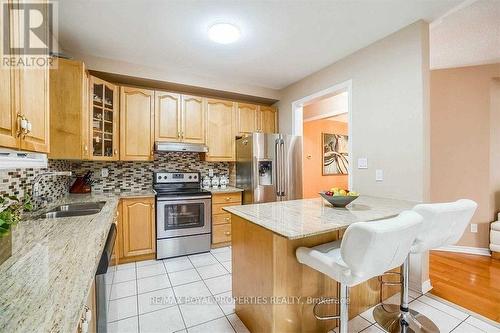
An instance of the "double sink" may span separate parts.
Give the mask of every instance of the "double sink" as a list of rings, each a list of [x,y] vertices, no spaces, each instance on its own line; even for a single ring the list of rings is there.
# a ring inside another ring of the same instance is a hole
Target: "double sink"
[[[99,213],[105,205],[106,201],[99,201],[97,202],[87,202],[66,204],[58,206],[36,217],[40,218],[53,218],[70,217],[90,215]]]

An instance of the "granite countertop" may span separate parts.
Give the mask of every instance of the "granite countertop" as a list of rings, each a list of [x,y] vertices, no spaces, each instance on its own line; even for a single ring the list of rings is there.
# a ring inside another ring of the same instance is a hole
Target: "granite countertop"
[[[0,332],[72,332],[76,330],[81,313],[86,301],[109,230],[115,216],[119,199],[123,197],[148,197],[156,195],[152,191],[147,191],[104,194],[71,194],[51,204],[47,209],[42,209],[32,215],[37,215],[55,206],[67,203],[97,201],[107,201],[100,213],[93,215],[51,219],[34,219],[28,216],[12,229],[12,256],[0,265]]]
[[[224,193],[230,193],[239,192],[243,192],[244,190],[240,188],[229,186],[225,187],[227,188],[219,188],[221,187],[214,189],[215,188],[206,189],[209,191],[213,194]]]
[[[295,200],[269,203],[226,207],[222,209],[289,239],[297,239],[333,231],[345,228],[354,222],[367,221],[384,218],[396,215],[405,210],[412,209],[416,202],[367,196],[361,196],[345,208],[335,208],[321,198]]]

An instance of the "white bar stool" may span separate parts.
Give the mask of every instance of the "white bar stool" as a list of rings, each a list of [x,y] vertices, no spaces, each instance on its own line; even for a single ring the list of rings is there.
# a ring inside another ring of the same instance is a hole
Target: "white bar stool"
[[[298,261],[326,275],[340,283],[340,314],[331,316],[320,316],[317,311],[317,307],[322,304],[331,304],[332,298],[325,299],[315,304],[313,311],[314,316],[320,320],[340,319],[340,333],[348,333],[348,321],[349,287],[357,285],[401,265],[407,256],[419,229],[422,219],[420,215],[411,211],[406,211],[393,218],[368,222],[360,222],[350,225],[345,232],[342,240],[326,243],[312,248],[300,247],[295,251]]]
[[[414,207],[413,211],[419,213],[423,218],[423,222],[413,245],[411,248],[410,254],[416,254],[425,252],[443,246],[455,244],[460,239],[469,223],[478,205],[472,200],[463,199],[455,202],[448,203],[428,204],[421,204]],[[394,333],[399,332],[415,332],[438,333],[439,329],[430,319],[414,310],[410,310],[408,305],[409,283],[409,255],[404,262],[402,270],[401,303],[399,307],[394,304],[380,304],[374,308],[373,314],[376,321],[380,326],[388,332]]]

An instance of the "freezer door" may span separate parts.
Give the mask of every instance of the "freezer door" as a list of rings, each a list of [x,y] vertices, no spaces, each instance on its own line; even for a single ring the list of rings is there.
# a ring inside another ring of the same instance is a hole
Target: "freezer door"
[[[277,173],[278,169],[277,152],[277,143],[279,140],[279,135],[273,134],[253,133],[253,177],[254,181],[253,198],[253,203],[273,202],[277,200],[277,193],[278,177]]]
[[[302,136],[282,135],[283,141],[282,151],[284,168],[283,169],[283,177],[284,181],[282,187],[283,196],[282,196],[281,200],[288,200],[301,199],[303,195],[302,182]]]

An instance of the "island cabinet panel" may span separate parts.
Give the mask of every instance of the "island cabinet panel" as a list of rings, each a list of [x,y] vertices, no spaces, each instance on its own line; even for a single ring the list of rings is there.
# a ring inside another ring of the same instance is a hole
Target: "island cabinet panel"
[[[236,192],[232,193],[212,193],[212,247],[220,247],[229,245],[231,241],[231,214],[230,214],[223,210],[224,207],[240,205],[242,201],[241,196],[241,192]]]
[[[171,141],[176,142],[181,140],[181,95],[178,94],[160,91],[155,91],[155,140],[160,141]]]
[[[236,117],[235,116],[234,103],[230,101],[214,99],[207,99],[206,105],[207,119],[207,143],[209,150],[205,157],[207,161],[235,161],[235,138],[234,125]]]
[[[155,222],[155,207],[154,198],[129,198],[122,199],[121,206],[122,212],[120,222],[121,236],[119,244],[120,263],[140,260],[151,259],[155,257],[156,249]]]
[[[338,283],[334,280],[319,272],[299,263],[296,258],[295,251],[300,246],[310,247],[337,240],[341,238],[341,232],[336,231],[294,240],[290,240],[274,233],[264,228],[232,214],[231,218],[233,295],[237,300],[235,307],[236,313],[251,332],[326,332],[337,326],[337,321],[318,321],[313,315],[314,299],[331,296],[338,298]],[[377,277],[350,289],[350,302],[349,317],[352,318],[371,307],[379,303],[380,284]],[[270,302],[272,296],[276,300],[289,300],[279,304],[259,304],[254,302],[247,303],[240,297],[262,297]],[[324,314],[339,313],[336,303],[323,307]],[[398,291],[396,287],[384,294],[384,299]]]
[[[148,161],[153,160],[154,130],[154,91],[150,90],[131,87],[126,87],[122,86],[120,90],[121,101],[120,104],[120,160],[127,161]]]

